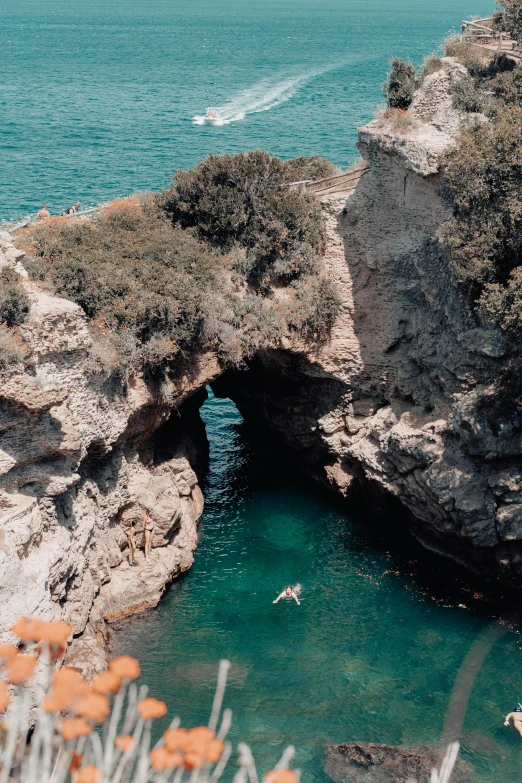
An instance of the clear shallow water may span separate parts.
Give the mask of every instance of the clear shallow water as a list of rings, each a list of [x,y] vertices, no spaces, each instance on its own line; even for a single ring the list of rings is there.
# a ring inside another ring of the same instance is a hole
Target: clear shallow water
[[[0,220],[36,211],[45,200],[53,213],[80,200],[84,206],[144,189],[164,187],[175,169],[192,166],[209,153],[234,153],[259,147],[286,158],[298,155],[322,154],[343,167],[355,159],[356,127],[370,120],[382,98],[381,88],[391,56],[399,55],[418,63],[471,13],[486,15],[493,9],[493,0],[90,0],[86,3],[63,0],[0,0]],[[229,123],[220,127],[198,126],[192,120],[210,106],[225,106]]]
[[[218,660],[226,656],[233,664],[225,703],[235,711],[231,739],[251,743],[261,771],[271,768],[284,745],[292,741],[298,749],[297,764],[304,770],[304,781],[327,781],[322,768],[323,744],[357,740],[397,744],[438,741],[455,675],[471,643],[487,622],[488,606],[472,598],[473,587],[451,576],[451,566],[425,552],[398,533],[390,537],[350,514],[333,500],[290,471],[287,460],[251,435],[232,403],[211,397],[202,409],[211,448],[211,468],[205,483],[206,506],[202,522],[202,536],[193,568],[175,584],[154,613],[128,621],[116,630],[116,649],[137,655],[153,695],[165,699],[186,726],[208,721]],[[494,647],[477,678],[466,717],[464,754],[476,767],[475,781],[518,781],[522,762],[522,747],[517,733],[503,727],[503,717],[522,696],[520,634],[508,632]],[[272,601],[287,583],[302,583],[301,606],[284,601],[274,607]]]

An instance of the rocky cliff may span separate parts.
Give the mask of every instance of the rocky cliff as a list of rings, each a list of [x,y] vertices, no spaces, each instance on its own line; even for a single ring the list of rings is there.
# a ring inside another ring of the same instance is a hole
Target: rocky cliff
[[[197,523],[204,507],[195,469],[207,446],[198,410],[201,399],[194,406],[189,399],[220,371],[215,355],[196,357],[189,375],[155,384],[139,376],[128,379],[101,375],[89,360],[92,339],[82,310],[74,303],[50,295],[28,280],[21,261],[23,254],[13,246],[10,234],[0,232],[0,266],[13,266],[20,274],[31,300],[30,313],[19,335],[28,354],[25,371],[3,371],[0,381],[0,627],[3,637],[19,616],[60,617],[70,622],[78,638],[69,649],[69,660],[91,673],[104,665],[105,622],[156,604],[172,578],[190,567],[197,541]],[[127,532],[131,521],[136,521],[140,545],[146,509],[153,509],[156,524],[150,565],[138,549],[136,568],[131,568],[126,560]]]
[[[67,660],[90,673],[104,665],[105,622],[156,604],[171,579],[191,566],[203,502],[195,471],[206,447],[198,410],[206,383],[235,400],[243,414],[278,433],[312,474],[347,498],[354,488],[400,499],[413,532],[423,543],[487,575],[518,583],[522,580],[522,537],[521,420],[493,421],[484,412],[491,384],[506,360],[501,334],[476,320],[457,290],[439,233],[451,210],[444,198],[440,154],[454,142],[461,118],[451,105],[450,87],[467,72],[451,58],[445,58],[441,69],[426,78],[406,118],[386,113],[360,131],[358,147],[369,168],[351,195],[325,197],[322,201],[327,238],[323,272],[334,282],[342,305],[328,342],[312,344],[288,338],[279,349],[258,352],[246,371],[223,371],[212,352],[193,357],[189,369],[175,380],[159,381],[104,375],[91,360],[91,336],[82,309],[69,301],[52,296],[27,279],[20,254],[8,233],[0,233],[0,265],[16,268],[31,299],[31,310],[18,335],[28,353],[25,368],[0,374],[0,634],[4,639],[18,615],[65,618],[73,625],[76,635]],[[132,520],[141,522],[147,508],[153,508],[156,522],[152,563],[146,564],[140,551],[135,569],[126,562],[127,531]]]
[[[220,382],[220,392],[232,396],[245,416],[263,422],[281,435],[313,474],[345,496],[354,488],[376,489],[401,500],[412,531],[424,544],[490,576],[521,583],[522,483],[520,476],[521,432],[519,419],[495,422],[483,413],[491,384],[505,361],[502,336],[470,313],[451,276],[447,255],[439,239],[440,227],[452,211],[444,197],[441,153],[454,143],[461,117],[451,104],[450,87],[467,72],[451,58],[444,58],[442,69],[426,78],[407,115],[387,112],[359,131],[359,151],[370,167],[351,196],[323,198],[328,241],[324,264],[342,299],[342,308],[328,344],[312,346],[289,344],[285,350],[263,352],[254,359],[249,373],[235,373]]]

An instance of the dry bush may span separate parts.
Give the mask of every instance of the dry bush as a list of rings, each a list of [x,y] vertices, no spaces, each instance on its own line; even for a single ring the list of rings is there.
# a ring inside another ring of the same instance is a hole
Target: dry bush
[[[421,122],[416,118],[412,117],[407,111],[401,109],[389,108],[378,113],[377,118],[393,132],[400,134],[407,134],[417,129],[421,126]]]
[[[443,67],[443,61],[439,56],[435,55],[431,55],[426,57],[420,69],[418,80],[421,85],[426,77],[436,72],[440,71]]]
[[[27,356],[27,351],[20,334],[16,328],[9,328],[4,324],[0,324],[0,370],[4,371],[18,364],[22,365]]]
[[[490,65],[492,58],[492,54],[487,50],[472,45],[467,39],[460,36],[456,36],[447,40],[444,45],[444,51],[446,56],[453,57],[466,68],[471,76],[479,76]]]

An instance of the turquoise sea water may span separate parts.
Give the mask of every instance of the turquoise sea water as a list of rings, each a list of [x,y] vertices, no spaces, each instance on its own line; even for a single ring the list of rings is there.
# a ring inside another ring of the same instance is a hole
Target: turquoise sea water
[[[286,158],[304,154],[322,154],[342,167],[355,160],[356,127],[370,120],[382,99],[381,88],[391,55],[400,55],[418,64],[451,29],[459,29],[463,16],[491,13],[492,0],[88,0],[0,0],[0,221],[38,210],[45,200],[53,213],[80,200],[84,206],[133,192],[165,186],[175,169],[192,166],[209,153],[233,153],[259,147]],[[191,120],[210,106],[225,106],[232,123],[219,127],[197,126]]]
[[[452,573],[449,563],[429,555],[400,532],[400,519],[391,521],[388,535],[369,524],[364,508],[357,516],[292,471],[286,458],[251,434],[231,402],[210,398],[202,410],[211,447],[210,471],[204,486],[206,500],[201,539],[192,570],[174,584],[158,608],[145,616],[132,618],[116,629],[116,648],[137,656],[153,695],[165,699],[187,727],[208,721],[218,659],[229,658],[233,666],[225,704],[235,711],[231,740],[250,743],[262,772],[271,768],[285,744],[294,742],[305,781],[328,781],[322,766],[324,744],[361,740],[396,744],[438,741],[456,673],[470,645],[487,623],[494,606],[473,597],[474,588]],[[510,783],[520,778],[522,747],[516,730],[503,727],[503,716],[522,698],[520,632],[509,631],[495,644],[475,682],[465,721],[463,754],[475,765],[474,781]],[[288,583],[302,584],[301,606],[284,601],[274,606],[272,601]]]

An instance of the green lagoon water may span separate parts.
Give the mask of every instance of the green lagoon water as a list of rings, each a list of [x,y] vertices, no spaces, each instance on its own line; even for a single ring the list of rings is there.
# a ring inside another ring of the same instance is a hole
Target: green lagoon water
[[[211,447],[211,469],[205,485],[206,505],[194,568],[174,585],[156,611],[123,625],[116,634],[118,648],[138,655],[153,694],[166,699],[187,725],[203,721],[208,714],[214,685],[212,674],[220,657],[234,662],[226,702],[235,711],[232,739],[250,742],[263,771],[272,765],[285,743],[295,742],[305,781],[323,781],[322,745],[355,739],[406,744],[439,739],[454,676],[470,644],[487,621],[492,606],[475,600],[444,561],[435,561],[396,533],[396,521],[390,521],[389,536],[369,524],[370,508],[356,516],[288,470],[288,461],[251,436],[231,402],[210,399],[203,410]],[[208,154],[263,148],[284,158],[318,153],[343,166],[356,159],[356,128],[373,117],[390,57],[397,54],[418,64],[464,16],[491,13],[489,0],[45,0],[0,0],[0,221],[36,211],[45,200],[53,212],[79,199],[84,206],[139,190],[163,187],[177,168],[192,166]],[[521,739],[502,725],[502,717],[522,697],[520,635],[509,632],[496,644],[478,677],[466,718],[464,754],[476,765],[475,781],[518,781],[522,767]],[[302,583],[302,605],[271,602],[286,583]],[[220,106],[228,123],[218,127],[201,126],[194,119],[209,106]]]
[[[286,457],[251,433],[230,401],[211,397],[202,410],[211,447],[210,471],[204,485],[206,504],[194,567],[173,585],[158,609],[140,618],[133,618],[116,628],[116,649],[138,656],[153,696],[164,698],[186,726],[207,722],[219,659],[228,657],[233,665],[225,703],[235,711],[231,740],[250,743],[261,770],[268,770],[286,743],[294,743],[305,781],[328,781],[321,766],[324,744],[357,740],[397,744],[438,741],[455,675],[470,645],[487,622],[494,605],[474,600],[469,587],[444,561],[429,555],[400,532],[400,520],[394,520],[389,534],[369,523],[363,508],[357,516],[293,472]],[[464,755],[476,766],[474,781],[514,781],[520,778],[522,747],[517,732],[503,727],[503,717],[522,696],[520,634],[508,631],[493,648],[476,680],[464,725]],[[302,584],[301,605],[284,601],[274,607],[272,601],[288,583]]]

